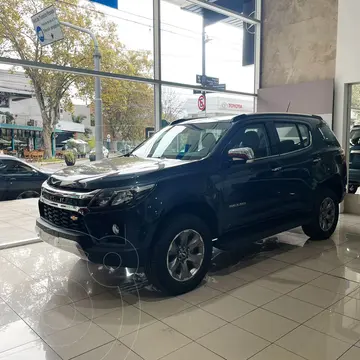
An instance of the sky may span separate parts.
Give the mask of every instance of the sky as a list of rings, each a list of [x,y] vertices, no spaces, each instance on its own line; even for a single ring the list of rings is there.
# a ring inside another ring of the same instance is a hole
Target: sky
[[[196,84],[196,74],[201,74],[201,28],[202,18],[166,1],[162,0],[161,6],[162,78],[164,80],[190,84]],[[234,90],[252,93],[254,89],[254,66],[242,67],[242,50],[243,30],[223,23],[218,23],[207,27],[207,32],[209,40],[206,47],[206,75],[220,79],[220,83],[225,83],[228,90]],[[101,5],[97,5],[98,9],[103,12],[118,25],[119,38],[125,44],[128,49],[153,51],[152,30],[152,0],[119,0],[118,10],[111,9]]]

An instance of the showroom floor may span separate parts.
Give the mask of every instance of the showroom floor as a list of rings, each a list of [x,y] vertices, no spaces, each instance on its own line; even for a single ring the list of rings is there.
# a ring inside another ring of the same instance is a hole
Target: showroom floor
[[[212,271],[203,285],[193,292],[174,298],[164,298],[148,286],[143,274],[133,274],[129,269],[119,270],[88,264],[69,254],[42,243],[8,249],[0,251],[0,359],[21,360],[27,359],[48,360],[62,359],[93,360],[132,360],[239,359],[266,360],[320,360],[324,359],[359,360],[360,354],[360,217],[347,215],[341,217],[339,226],[331,241],[305,243],[304,248],[271,242],[261,251],[247,254],[215,253]],[[282,236],[300,244],[305,235],[296,230]]]

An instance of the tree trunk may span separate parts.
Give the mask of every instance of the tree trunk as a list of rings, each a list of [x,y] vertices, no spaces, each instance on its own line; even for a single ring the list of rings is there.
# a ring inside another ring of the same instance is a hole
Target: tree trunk
[[[44,147],[44,155],[45,159],[51,158],[53,157],[52,150],[52,140],[51,136],[52,132],[52,127],[48,125],[51,124],[51,119],[49,119],[46,113],[42,113],[43,125],[43,130],[42,135]]]

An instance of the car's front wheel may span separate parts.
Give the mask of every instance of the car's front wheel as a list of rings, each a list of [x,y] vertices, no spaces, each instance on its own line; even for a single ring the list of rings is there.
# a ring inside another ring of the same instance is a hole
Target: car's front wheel
[[[336,228],[338,222],[339,214],[339,201],[337,197],[334,192],[330,189],[320,189],[316,197],[311,222],[302,226],[304,233],[312,239],[315,240],[324,240],[329,238],[334,232]]]
[[[212,243],[210,230],[206,224],[198,217],[188,214],[184,214],[179,216],[175,216],[168,220],[158,233],[158,239],[155,239],[151,253],[145,270],[149,281],[157,288],[168,295],[178,295],[192,290],[198,286],[205,276],[210,266],[212,254]]]

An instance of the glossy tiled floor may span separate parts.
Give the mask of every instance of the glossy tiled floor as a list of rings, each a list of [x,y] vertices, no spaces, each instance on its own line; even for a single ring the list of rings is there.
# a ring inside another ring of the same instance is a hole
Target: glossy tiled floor
[[[308,243],[303,247],[272,244],[247,254],[214,253],[213,268],[205,283],[195,291],[175,298],[165,298],[147,286],[144,275],[88,264],[67,253],[59,251],[43,243],[0,251],[0,359],[20,360],[27,359],[47,360],[64,359],[91,360],[141,360],[229,359],[276,360],[360,360],[360,216],[342,216],[337,230],[330,241]],[[301,243],[305,236],[297,230],[281,235],[280,239],[290,238]]]

